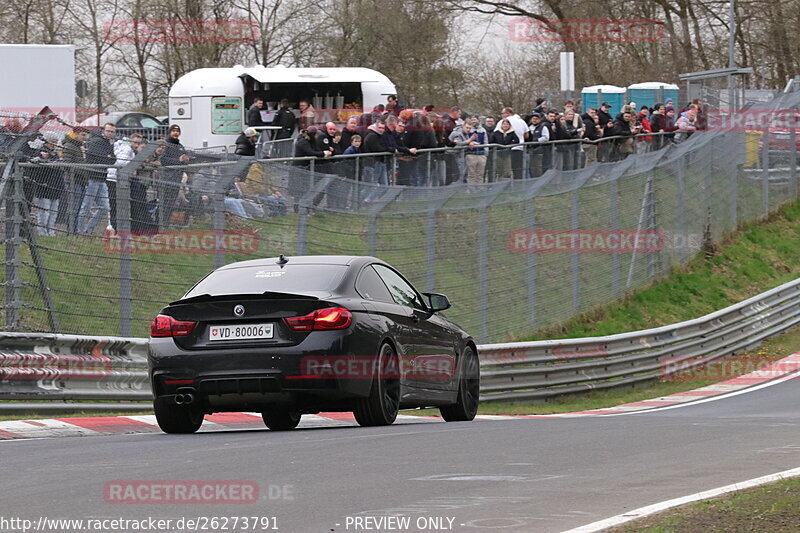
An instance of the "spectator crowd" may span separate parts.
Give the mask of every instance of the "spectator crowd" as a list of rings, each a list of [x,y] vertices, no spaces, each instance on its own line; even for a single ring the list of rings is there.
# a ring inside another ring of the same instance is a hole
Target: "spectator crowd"
[[[443,113],[430,105],[419,109],[404,108],[392,94],[387,101],[368,112],[351,115],[341,129],[336,122],[316,123],[317,113],[307,100],[300,101],[295,112],[284,99],[270,124],[262,122],[263,100],[256,98],[247,114],[247,126],[236,141],[236,154],[245,157],[257,156],[263,126],[272,126],[272,142],[292,142],[293,168],[285,192],[296,205],[311,184],[309,171],[354,179],[377,185],[430,186],[540,177],[548,169],[572,170],[599,162],[619,161],[636,152],[660,149],[669,144],[681,142],[705,126],[702,103],[696,100],[679,111],[671,100],[649,107],[630,102],[613,118],[608,102],[581,114],[570,99],[559,109],[540,98],[531,112],[522,116],[509,107],[502,108],[498,116],[478,116],[452,106]],[[55,236],[57,222],[64,224],[67,232],[82,235],[95,233],[99,225],[112,233],[117,230],[117,173],[138,155],[147,143],[138,132],[118,140],[114,124],[106,123],[99,134],[90,137],[87,128],[75,127],[62,138],[52,132],[37,136],[22,146],[25,160],[42,165],[25,166],[24,194],[35,212],[39,235]],[[213,186],[200,195],[191,185],[199,175],[189,167],[191,155],[180,142],[181,128],[172,124],[167,135],[130,178],[129,230],[133,233],[154,233],[167,226],[188,224],[188,214],[210,207]],[[224,209],[241,218],[285,215],[288,199],[266,179],[264,166],[253,164],[246,178],[234,180],[224,195]],[[11,118],[0,132],[0,143],[23,133],[24,121]],[[375,187],[359,201],[370,203],[379,196],[381,187]],[[82,164],[69,168],[57,162]]]

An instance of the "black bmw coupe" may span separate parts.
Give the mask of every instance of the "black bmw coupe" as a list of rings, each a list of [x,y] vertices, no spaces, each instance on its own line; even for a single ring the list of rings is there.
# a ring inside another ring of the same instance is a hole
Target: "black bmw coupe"
[[[295,429],[303,415],[327,411],[351,411],[362,427],[393,424],[400,408],[438,407],[445,421],[469,421],[477,414],[481,374],[476,346],[469,334],[439,314],[451,306],[444,294],[419,293],[396,269],[375,257],[347,256],[282,256],[229,264],[214,271],[195,284],[183,298],[166,306],[152,322],[148,359],[157,422],[166,433],[192,433],[200,428],[205,414],[229,411],[261,411],[266,426],[273,430]]]

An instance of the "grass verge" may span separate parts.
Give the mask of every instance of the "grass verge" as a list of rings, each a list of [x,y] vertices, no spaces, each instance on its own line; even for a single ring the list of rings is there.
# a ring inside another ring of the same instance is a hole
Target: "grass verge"
[[[610,530],[616,533],[716,533],[744,531],[755,533],[782,533],[797,532],[800,521],[800,478],[793,478],[771,484],[752,488],[716,499],[704,501],[684,506]]]

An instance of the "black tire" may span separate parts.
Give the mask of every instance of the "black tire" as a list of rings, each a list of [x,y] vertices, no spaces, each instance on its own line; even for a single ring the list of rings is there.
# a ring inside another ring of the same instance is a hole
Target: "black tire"
[[[184,406],[177,405],[169,398],[159,398],[153,401],[154,410],[157,422],[162,431],[169,434],[189,434],[194,433],[201,427],[204,417],[203,413],[194,409]]]
[[[373,378],[369,396],[365,398],[358,399],[353,413],[358,424],[362,426],[380,426],[392,424],[396,419],[399,410],[400,400],[400,387],[399,366],[393,348],[387,344],[383,344],[379,352],[379,361],[377,373]]]
[[[443,419],[448,422],[461,421],[472,421],[476,415],[478,410],[480,390],[480,367],[478,358],[473,348],[468,346],[464,351],[461,357],[461,370],[457,395],[457,402],[451,405],[440,407],[440,412]]]
[[[300,421],[302,416],[299,410],[288,407],[280,406],[267,408],[262,413],[262,418],[266,426],[273,431],[286,431],[296,428]]]

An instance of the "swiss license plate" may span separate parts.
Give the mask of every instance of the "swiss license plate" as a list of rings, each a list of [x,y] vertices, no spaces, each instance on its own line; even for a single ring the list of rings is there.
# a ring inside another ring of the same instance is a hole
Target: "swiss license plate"
[[[274,323],[264,323],[260,324],[224,325],[209,325],[209,341],[215,341],[240,340],[269,339],[273,338],[274,330]]]

